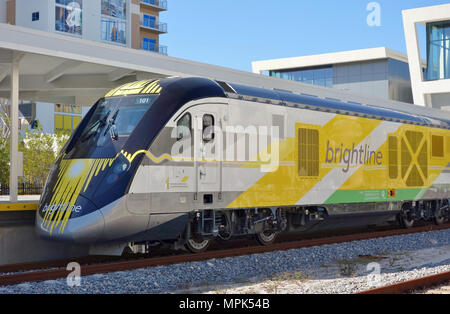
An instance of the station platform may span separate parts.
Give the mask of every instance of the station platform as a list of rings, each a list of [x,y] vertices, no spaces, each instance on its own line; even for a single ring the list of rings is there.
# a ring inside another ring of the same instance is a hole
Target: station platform
[[[39,195],[35,195],[31,196],[20,196],[17,202],[9,202],[9,196],[0,196],[0,226],[6,226],[13,225],[26,224],[24,225],[34,224],[35,213],[38,207]]]
[[[40,239],[35,232],[35,217],[40,195],[33,196],[20,196],[18,202],[10,202],[8,196],[0,196],[0,265],[4,265],[33,262],[49,260],[64,259],[87,256],[89,253],[89,246],[50,242]]]
[[[40,196],[38,195],[34,195],[32,196],[21,196],[17,202],[10,202],[9,197],[7,196],[0,196],[0,212],[21,211],[34,211],[37,209]]]

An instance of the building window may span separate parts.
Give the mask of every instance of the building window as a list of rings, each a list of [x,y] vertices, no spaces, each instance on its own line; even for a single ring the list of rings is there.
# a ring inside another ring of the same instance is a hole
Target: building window
[[[151,51],[156,51],[156,40],[144,37],[143,40],[142,47],[144,50]]]
[[[428,23],[427,26],[427,61],[428,67],[426,76],[427,80],[433,80],[450,79],[450,21],[442,21],[444,22]]]
[[[270,71],[269,74],[271,76],[300,82],[319,86],[333,88],[333,67],[317,67],[319,68],[301,69],[297,70],[279,71]]]
[[[155,30],[156,26],[156,18],[157,17],[146,14],[143,14],[142,19],[142,25],[145,27],[154,28]]]
[[[54,122],[55,132],[60,131],[67,131],[71,132],[77,128],[80,123],[82,119],[82,105],[67,105],[55,104],[55,118]]]
[[[55,7],[55,27],[56,31],[64,32],[81,36],[82,34],[82,0],[56,0]]]
[[[40,13],[38,12],[33,12],[32,15],[32,21],[39,21],[40,17]]]
[[[117,43],[126,44],[126,30],[127,26],[126,7],[126,0],[102,0],[101,5],[101,12],[102,16],[101,21],[101,39],[105,41],[115,42]]]

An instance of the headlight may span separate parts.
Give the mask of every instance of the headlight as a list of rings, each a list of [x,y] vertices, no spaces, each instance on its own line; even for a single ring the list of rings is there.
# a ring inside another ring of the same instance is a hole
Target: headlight
[[[121,175],[125,173],[130,167],[130,163],[126,157],[124,155],[120,154],[113,164],[111,173],[107,176],[106,181],[109,185],[117,181]]]

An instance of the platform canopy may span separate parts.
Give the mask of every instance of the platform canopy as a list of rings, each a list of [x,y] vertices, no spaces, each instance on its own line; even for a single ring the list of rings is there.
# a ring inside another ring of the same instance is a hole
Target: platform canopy
[[[85,40],[65,35],[46,32],[0,23],[0,98],[9,98],[11,105],[11,177],[10,181],[11,201],[17,201],[18,157],[18,100],[67,104],[91,105],[109,90],[130,81],[175,76],[187,77],[196,76],[259,87],[281,90],[379,107],[392,108],[401,111],[422,115],[450,118],[450,112],[446,112],[398,102],[356,95],[343,91],[304,84],[237,70],[171,57],[141,50],[137,50],[111,44]]]

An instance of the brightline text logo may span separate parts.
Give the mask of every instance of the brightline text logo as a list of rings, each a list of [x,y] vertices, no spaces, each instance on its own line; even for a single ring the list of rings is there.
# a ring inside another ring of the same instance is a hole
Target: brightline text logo
[[[346,166],[343,170],[344,174],[348,172],[351,166],[364,165],[378,165],[378,166],[382,164],[383,154],[381,151],[372,150],[369,144],[366,143],[356,147],[355,143],[352,144],[352,148],[346,148],[342,142],[339,147],[334,147],[330,146],[330,142],[328,140],[327,145],[325,163],[330,164],[343,164]]]

